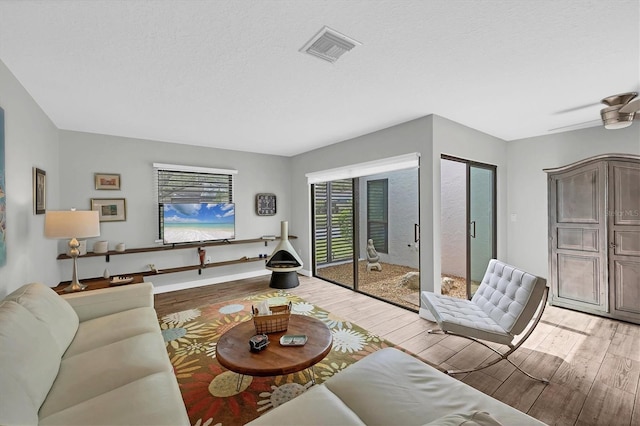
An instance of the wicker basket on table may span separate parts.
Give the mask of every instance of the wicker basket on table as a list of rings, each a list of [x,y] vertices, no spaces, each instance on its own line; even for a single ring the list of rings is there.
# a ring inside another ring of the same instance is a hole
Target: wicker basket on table
[[[258,315],[258,308],[252,307],[254,326],[255,324],[256,334],[264,334],[280,332],[287,330],[291,313],[291,301],[289,304],[285,305],[270,306],[271,314],[267,315]]]

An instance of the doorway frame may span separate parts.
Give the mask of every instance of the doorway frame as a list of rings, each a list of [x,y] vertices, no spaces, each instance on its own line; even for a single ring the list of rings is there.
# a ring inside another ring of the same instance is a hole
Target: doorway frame
[[[462,158],[446,154],[441,154],[440,160],[447,160],[465,164],[465,180],[466,236],[465,240],[466,244],[465,252],[466,258],[466,290],[467,298],[471,299],[471,204],[471,172],[470,174],[471,167],[475,167],[492,171],[493,175],[491,193],[492,198],[491,202],[492,210],[492,234],[491,238],[492,250],[491,257],[497,258],[497,166],[490,164]],[[440,186],[442,189],[442,180]]]

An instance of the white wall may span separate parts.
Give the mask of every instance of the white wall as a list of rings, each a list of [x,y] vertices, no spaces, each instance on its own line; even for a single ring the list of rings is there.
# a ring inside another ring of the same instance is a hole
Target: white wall
[[[310,191],[304,174],[413,152],[421,153],[419,179],[421,239],[420,250],[421,290],[440,291],[441,226],[440,156],[446,154],[466,159],[497,165],[498,243],[498,257],[506,258],[506,224],[504,220],[506,209],[506,171],[507,165],[506,142],[443,118],[431,115],[293,157],[292,172],[292,199],[297,200],[291,214],[296,227],[302,229],[299,255],[311,266]]]
[[[290,159],[286,157],[250,153],[78,132],[60,131],[61,208],[90,209],[90,198],[126,198],[128,219],[124,222],[101,222],[101,236],[88,241],[89,250],[97,239],[108,240],[112,250],[116,243],[123,242],[130,248],[155,246],[158,235],[157,200],[154,195],[154,176],[152,166],[154,162],[239,170],[234,182],[234,201],[236,205],[236,239],[252,239],[267,234],[280,235],[280,221],[290,217]],[[101,257],[79,259],[79,276],[84,277],[101,276],[106,267],[112,275],[148,270],[147,264],[152,263],[159,269],[198,264],[196,249],[112,256],[109,264]],[[205,269],[202,275],[192,271],[149,277],[159,291],[165,291],[162,287],[179,283],[198,284],[266,273],[262,261]],[[213,262],[270,254],[275,247],[273,242],[268,248],[261,243],[206,248]],[[255,195],[262,192],[276,193],[277,199],[277,214],[273,216],[257,216],[255,212]],[[96,172],[121,174],[121,191],[94,190],[94,176]],[[70,273],[70,261],[66,259],[63,274],[62,280]],[[295,235],[296,227],[290,227],[290,234]],[[65,251],[62,244],[58,250]]]
[[[35,215],[33,211],[32,186],[32,167],[38,167],[46,172],[47,208],[56,208],[59,200],[58,130],[7,68],[0,60],[0,105],[5,111],[5,170],[6,194],[7,262],[5,266],[0,267],[0,298],[24,284],[30,282],[37,281],[52,285],[58,283],[59,266],[56,260],[56,242],[45,238],[43,234],[44,224],[44,215]]]
[[[388,253],[383,253],[378,250],[382,262],[408,266],[417,269],[419,265],[419,252],[417,244],[414,244],[414,224],[418,223],[419,208],[418,203],[418,169],[407,169],[393,172],[360,177],[360,258],[366,259],[367,233],[367,182],[371,180],[388,179]]]
[[[461,162],[446,160],[441,160],[441,228],[442,232],[441,245],[441,269],[443,274],[454,275],[460,277],[466,277],[466,221],[466,164]]]
[[[372,133],[295,156],[292,160],[292,220],[300,238],[296,249],[305,263],[305,272],[311,271],[311,215],[310,188],[305,177],[306,173],[318,171],[415,152],[421,153],[419,181],[422,204],[420,210],[420,223],[431,223],[433,219],[429,201],[432,197],[431,176],[432,171],[431,150],[432,116],[414,120]],[[433,258],[431,244],[423,244],[420,249],[421,269],[426,276],[432,276]],[[421,241],[432,241],[431,227],[426,226],[421,229]],[[427,287],[432,280],[425,280]]]
[[[548,277],[548,247],[547,176],[543,169],[563,166],[585,158],[607,153],[623,153],[640,154],[640,123],[636,123],[626,129],[606,130],[602,126],[509,142],[507,146],[509,168],[508,173],[508,210],[510,217],[508,224],[508,251],[507,262],[543,277]],[[511,215],[516,215],[516,222],[512,221]]]
[[[503,260],[508,259],[506,214],[507,208],[507,188],[508,170],[512,167],[507,156],[507,147],[509,143],[502,140],[438,116],[434,116],[433,123],[433,178],[431,183],[433,187],[433,248],[434,258],[436,259],[433,278],[437,285],[439,291],[441,271],[440,260],[442,256],[441,249],[442,242],[441,227],[441,155],[445,154],[456,157],[497,166],[496,175],[497,192],[496,196],[497,212],[497,258]]]

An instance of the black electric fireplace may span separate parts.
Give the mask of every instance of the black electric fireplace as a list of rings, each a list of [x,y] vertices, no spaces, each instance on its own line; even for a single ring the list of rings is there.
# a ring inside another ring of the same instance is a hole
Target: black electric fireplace
[[[288,237],[288,221],[281,221],[281,239],[271,256],[267,259],[265,268],[272,271],[270,283],[270,287],[280,289],[287,289],[295,287],[299,285],[297,273],[303,266],[302,261],[290,243]]]

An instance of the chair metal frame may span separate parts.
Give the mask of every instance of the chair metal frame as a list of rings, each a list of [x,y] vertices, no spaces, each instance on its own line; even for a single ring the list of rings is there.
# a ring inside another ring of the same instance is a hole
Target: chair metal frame
[[[541,382],[545,384],[549,384],[549,380],[545,378],[538,378],[525,371],[509,359],[507,358],[526,341],[532,333],[541,319],[548,299],[549,288],[545,287],[543,295],[536,311],[532,319],[524,333],[514,337],[519,337],[516,343],[512,342],[507,345],[510,349],[506,352],[501,352],[479,339],[454,332],[442,330],[428,330],[427,333],[432,334],[444,334],[456,336],[471,340],[484,346],[492,351],[501,357],[486,364],[473,368],[461,370],[445,370],[448,375],[457,374],[468,373],[484,369],[496,364],[502,360],[506,360],[518,370],[527,376],[533,379]]]

